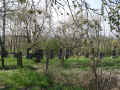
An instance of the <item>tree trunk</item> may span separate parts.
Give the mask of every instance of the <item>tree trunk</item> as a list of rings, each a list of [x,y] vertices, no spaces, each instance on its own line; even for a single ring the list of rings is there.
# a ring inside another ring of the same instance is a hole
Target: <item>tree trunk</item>
[[[62,67],[64,67],[64,59],[65,53],[63,48],[62,59],[61,61]]]
[[[3,17],[3,28],[2,39],[2,43],[1,48],[2,54],[1,58],[2,62],[2,67],[4,68],[5,67],[4,64],[4,59],[5,49],[4,51],[5,47],[5,32],[6,20],[6,6],[5,2],[7,1],[3,0],[3,10],[4,8]]]
[[[4,50],[3,45],[1,51],[2,51],[1,55],[2,67],[4,68],[5,67],[4,62]]]
[[[46,65],[46,73],[48,73],[48,68],[49,62],[49,58],[47,56]]]
[[[21,67],[23,67],[22,58],[22,52],[18,52],[17,57],[17,65]]]

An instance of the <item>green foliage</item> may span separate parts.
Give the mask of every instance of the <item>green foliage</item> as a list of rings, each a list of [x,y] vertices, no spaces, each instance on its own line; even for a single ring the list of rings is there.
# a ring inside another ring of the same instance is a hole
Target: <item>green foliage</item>
[[[38,13],[41,14],[42,14],[42,11],[41,10],[37,10]]]
[[[40,44],[41,48],[43,48],[46,52],[46,50],[53,49],[55,54],[57,54],[58,50],[60,47],[60,42],[58,40],[54,39],[50,39],[46,41],[41,41]]]
[[[119,18],[120,16],[119,16],[119,7],[120,7],[119,0],[118,1],[114,1],[114,0],[107,0],[105,1],[105,0],[101,0],[103,4],[103,6],[102,9],[106,8],[105,10],[107,9],[107,12],[108,12],[108,19],[109,19],[110,28],[111,28],[111,30],[114,30],[119,32],[119,23],[120,23],[120,21],[119,20],[120,18]],[[107,7],[107,8],[106,7]]]
[[[19,0],[22,4],[26,2],[26,0]]]
[[[114,47],[118,47],[119,45],[119,41],[117,40],[113,40],[112,43],[113,48]]]
[[[84,39],[83,42],[82,42],[84,47],[85,47],[89,44],[88,43],[87,39]]]
[[[35,11],[31,9],[27,12],[30,14],[34,14],[35,12]]]

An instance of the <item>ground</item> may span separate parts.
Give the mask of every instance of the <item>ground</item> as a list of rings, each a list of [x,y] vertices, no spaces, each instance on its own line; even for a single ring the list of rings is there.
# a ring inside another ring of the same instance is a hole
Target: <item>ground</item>
[[[2,69],[1,67],[0,76],[0,90],[40,90],[40,88],[49,88],[49,90],[57,90],[61,88],[65,89],[66,90],[87,90],[83,87],[86,87],[88,83],[89,74],[88,76],[88,74],[90,70],[89,66],[90,62],[90,60],[89,58],[79,57],[72,57],[69,59],[65,60],[65,62],[64,67],[62,67],[59,59],[55,58],[51,60],[49,60],[49,71],[46,75],[45,70],[45,65],[46,59],[44,58],[41,63],[38,63],[34,62],[34,59],[31,60],[24,57],[23,58],[23,62],[24,66],[23,68],[19,67],[16,66],[16,58],[9,56],[9,57],[5,59],[5,63],[6,69]],[[113,59],[110,57],[105,57],[105,58],[101,60],[101,64],[99,66],[98,64],[98,69],[102,67],[103,71],[106,76],[110,74],[110,72],[112,73],[111,76],[115,77],[117,80],[117,85],[112,88],[112,90],[116,90],[119,88],[120,84],[120,57]],[[1,66],[1,62],[0,64]]]

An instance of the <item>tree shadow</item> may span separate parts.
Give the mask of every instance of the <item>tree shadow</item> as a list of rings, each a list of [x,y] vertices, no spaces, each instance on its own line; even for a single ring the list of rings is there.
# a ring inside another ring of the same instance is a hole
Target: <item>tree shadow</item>
[[[20,67],[21,66],[13,65],[7,65],[3,68],[4,67],[0,66],[0,70],[13,70],[21,68],[26,68],[31,70],[35,70],[39,69],[29,65]]]
[[[31,90],[32,88],[32,86],[23,88],[14,88],[6,86],[7,87],[1,88],[0,89],[1,90]],[[43,90],[45,89],[40,89]]]
[[[23,67],[31,70],[37,70],[38,68],[28,65]]]
[[[7,65],[4,67],[0,66],[0,70],[12,70],[17,69],[17,66],[15,65]]]

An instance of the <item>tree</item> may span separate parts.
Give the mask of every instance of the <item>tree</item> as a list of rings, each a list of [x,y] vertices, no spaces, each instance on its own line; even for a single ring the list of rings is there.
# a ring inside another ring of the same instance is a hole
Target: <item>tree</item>
[[[109,22],[110,27],[111,31],[115,31],[119,33],[120,33],[120,1],[118,0],[101,0],[102,2],[102,13],[105,17],[105,20],[106,18]],[[115,35],[118,37],[119,39],[119,35]]]
[[[4,68],[5,67],[4,63],[5,51],[5,37],[6,23],[6,0],[3,0],[3,28],[2,37],[1,50],[2,53],[1,53],[2,67]]]

